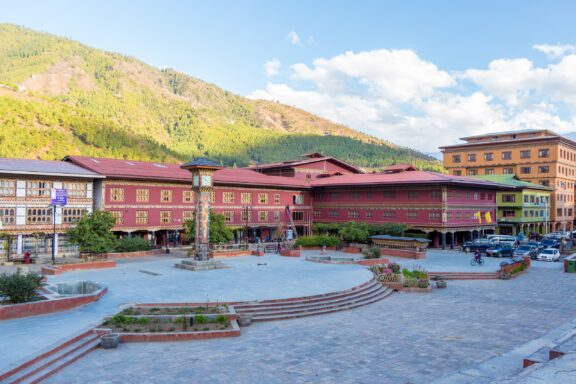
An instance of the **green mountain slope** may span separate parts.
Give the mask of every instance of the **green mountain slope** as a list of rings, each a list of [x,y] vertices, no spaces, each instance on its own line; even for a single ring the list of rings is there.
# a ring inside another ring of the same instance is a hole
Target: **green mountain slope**
[[[295,108],[267,101],[254,101],[233,94],[215,86],[170,69],[159,70],[132,57],[101,51],[70,40],[8,24],[0,24],[0,157],[57,159],[69,154],[164,161],[183,161],[195,156],[207,156],[229,164],[246,165],[251,162],[269,162],[296,158],[301,154],[313,151],[335,156],[359,166],[374,168],[393,163],[410,162],[422,168],[441,169],[439,162],[423,154],[359,132]]]

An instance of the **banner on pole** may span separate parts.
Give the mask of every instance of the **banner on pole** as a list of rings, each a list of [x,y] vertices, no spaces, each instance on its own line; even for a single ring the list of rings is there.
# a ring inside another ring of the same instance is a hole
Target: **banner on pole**
[[[51,205],[60,206],[65,206],[67,203],[67,190],[65,189],[60,189],[52,188],[51,191]]]

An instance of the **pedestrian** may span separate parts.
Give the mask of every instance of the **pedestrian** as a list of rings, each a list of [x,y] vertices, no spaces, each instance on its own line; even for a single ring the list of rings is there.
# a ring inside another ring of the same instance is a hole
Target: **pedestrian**
[[[561,252],[563,252],[565,250],[567,242],[566,243],[566,239],[564,236],[561,241]]]
[[[277,243],[276,252],[276,254],[279,254],[281,250],[281,244],[279,240]]]

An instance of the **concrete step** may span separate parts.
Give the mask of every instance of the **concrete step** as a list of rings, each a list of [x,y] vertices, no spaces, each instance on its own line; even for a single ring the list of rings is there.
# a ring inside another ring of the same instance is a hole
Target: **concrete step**
[[[99,336],[89,331],[67,341],[47,352],[32,359],[9,371],[0,377],[2,383],[18,384],[21,383],[38,383],[53,374],[67,365],[70,364],[99,346],[100,342]]]
[[[462,280],[485,279],[500,279],[500,272],[429,272],[429,276],[432,278],[435,276],[440,275],[444,276],[446,280]]]
[[[318,305],[324,303],[331,303],[343,301],[368,295],[382,288],[382,285],[378,283],[371,284],[373,285],[368,286],[361,290],[355,291],[345,294],[335,296],[325,297],[321,299],[296,301],[292,301],[284,303],[269,303],[245,304],[235,305],[236,311],[249,313],[250,312],[273,310],[279,308],[303,308],[314,305]]]
[[[378,295],[367,300],[356,302],[352,302],[345,306],[332,307],[328,307],[324,309],[300,313],[288,314],[283,314],[263,315],[255,316],[251,319],[255,322],[266,321],[285,320],[298,318],[332,313],[341,311],[348,310],[360,307],[374,303],[384,299],[394,292],[391,290],[386,290],[385,293]]]

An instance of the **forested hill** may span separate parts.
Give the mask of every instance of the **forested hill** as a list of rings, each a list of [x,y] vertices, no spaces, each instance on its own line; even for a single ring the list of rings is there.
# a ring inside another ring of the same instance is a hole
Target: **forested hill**
[[[268,101],[254,101],[233,94],[215,86],[171,69],[157,69],[132,57],[101,51],[67,39],[9,24],[0,24],[0,157],[59,159],[67,154],[174,162],[187,160],[196,156],[207,156],[225,164],[242,166],[252,162],[271,162],[297,158],[303,153],[318,152],[338,157],[355,165],[370,168],[396,163],[411,163],[421,168],[440,169],[440,163],[429,156],[367,135],[295,108]]]

